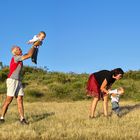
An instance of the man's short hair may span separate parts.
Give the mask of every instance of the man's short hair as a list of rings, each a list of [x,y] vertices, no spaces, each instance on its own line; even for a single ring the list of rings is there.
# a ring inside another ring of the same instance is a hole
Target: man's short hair
[[[16,55],[16,52],[18,48],[21,48],[18,46],[14,45],[11,49],[12,54],[15,55]]]

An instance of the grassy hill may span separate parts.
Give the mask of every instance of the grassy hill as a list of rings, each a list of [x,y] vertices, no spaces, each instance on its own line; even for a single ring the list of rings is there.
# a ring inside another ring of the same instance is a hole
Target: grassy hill
[[[86,85],[88,78],[89,74],[83,73],[84,74],[69,73],[51,72],[47,72],[46,70],[38,68],[25,66],[23,70],[23,79],[22,79],[26,96],[25,95],[25,100],[30,102],[37,101],[75,101],[80,100],[87,99],[86,94]],[[125,88],[125,96],[121,98],[128,99],[138,101],[140,101],[140,75],[140,71],[129,71],[127,72],[126,72],[123,79],[116,82],[113,86],[113,88],[121,86]],[[7,77],[8,71],[8,67],[4,67],[0,72],[0,93],[3,97],[6,92],[6,86],[5,81]]]

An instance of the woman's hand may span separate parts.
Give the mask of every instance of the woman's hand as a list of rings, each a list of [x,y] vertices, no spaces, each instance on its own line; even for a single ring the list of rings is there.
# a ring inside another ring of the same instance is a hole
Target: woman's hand
[[[113,93],[112,92],[111,96],[116,97],[117,95]]]

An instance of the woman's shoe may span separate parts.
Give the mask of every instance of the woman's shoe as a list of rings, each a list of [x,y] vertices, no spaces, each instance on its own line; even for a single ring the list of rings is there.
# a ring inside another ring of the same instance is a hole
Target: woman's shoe
[[[96,117],[94,116],[89,116],[89,119],[94,119]]]

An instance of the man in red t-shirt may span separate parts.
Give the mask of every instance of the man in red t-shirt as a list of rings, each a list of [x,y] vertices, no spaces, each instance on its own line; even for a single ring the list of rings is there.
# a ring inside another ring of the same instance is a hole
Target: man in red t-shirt
[[[21,81],[21,72],[23,65],[23,61],[26,59],[31,58],[31,57],[34,52],[34,46],[39,46],[39,42],[35,43],[33,47],[31,47],[31,48],[27,54],[23,55],[22,56],[22,51],[20,47],[16,46],[13,47],[11,51],[13,55],[13,56],[10,63],[10,71],[8,75],[8,77],[6,81],[7,87],[7,96],[3,105],[2,108],[0,120],[0,122],[5,122],[4,117],[8,108],[8,107],[12,101],[15,96],[17,99],[18,109],[20,117],[20,120],[21,124],[27,124],[29,123],[25,120],[24,115],[24,113],[23,98],[24,94],[23,89]]]

